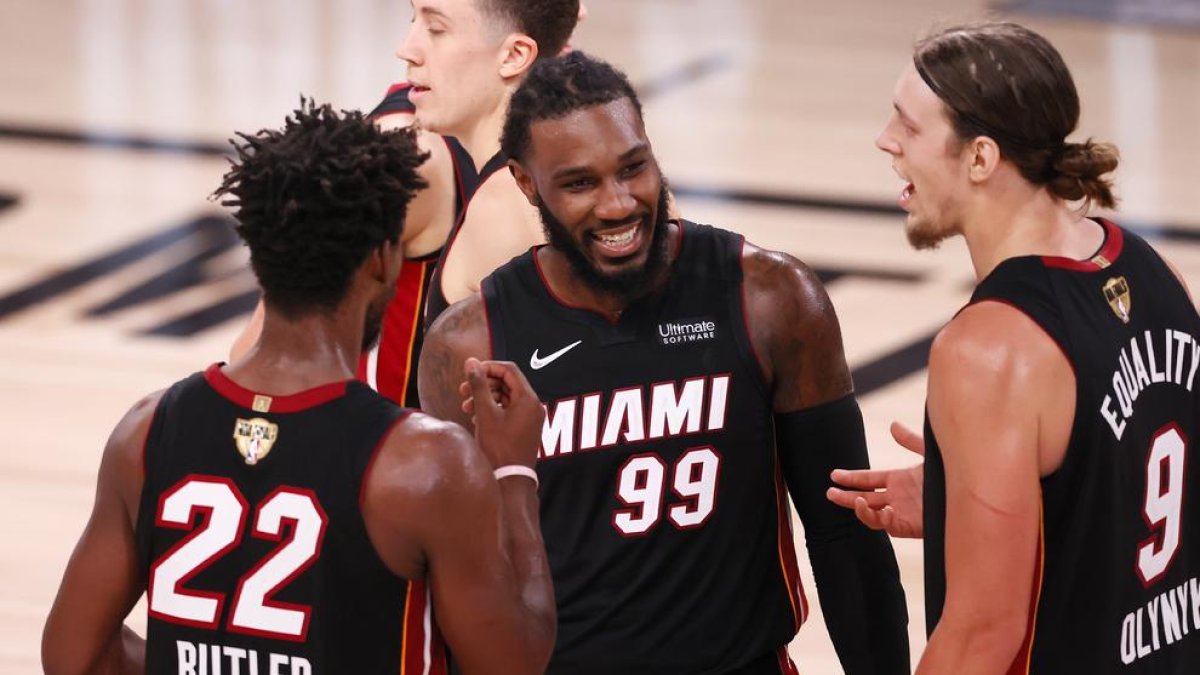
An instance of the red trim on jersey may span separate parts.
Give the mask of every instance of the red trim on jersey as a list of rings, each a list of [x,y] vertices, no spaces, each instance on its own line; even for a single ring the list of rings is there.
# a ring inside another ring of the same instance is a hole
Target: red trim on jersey
[[[415,346],[422,327],[422,316],[427,290],[425,282],[429,260],[405,260],[396,282],[394,296],[386,308],[375,366],[375,388],[379,393],[401,405],[405,405],[411,379]],[[359,359],[358,378],[365,382],[369,382],[368,364],[369,356],[365,352]]]
[[[1120,228],[1110,221],[1103,219],[1096,220],[1105,229],[1105,240],[1099,251],[1087,260],[1081,261],[1063,257],[1053,256],[1041,256],[1042,261],[1045,266],[1083,272],[1092,272],[1101,270],[1116,262],[1123,249],[1123,234]]]
[[[744,262],[746,241],[743,236],[739,258],[739,264],[742,269],[742,274],[740,292],[742,296],[741,308],[743,321],[742,326],[746,333],[747,342],[755,362],[757,371],[760,376],[760,381],[769,391],[770,386],[766,369],[763,361],[759,355],[750,330],[750,323],[748,313],[748,299],[746,295],[745,273]]]
[[[423,675],[425,671],[425,649],[427,641],[430,637],[425,633],[425,618],[429,597],[425,582],[409,580],[407,589],[404,613],[400,675]]]
[[[794,535],[791,526],[791,513],[788,507],[786,486],[784,484],[778,456],[776,456],[774,464],[777,518],[777,542],[783,580],[787,588],[789,600],[793,610],[795,630],[798,630],[807,618],[809,612],[806,598],[799,574],[799,568],[795,552]]]
[[[491,177],[500,173],[499,169],[505,164],[486,174],[477,176],[477,182],[473,191],[470,195],[465,194],[461,178],[461,173],[456,169],[455,174],[460,178],[459,183],[460,194],[462,198],[462,207],[451,230],[449,237],[444,246],[444,253],[441,259],[443,267],[436,279],[437,289],[448,306],[455,303],[450,302],[445,292],[443,283],[445,263],[449,261],[453,245],[457,239],[465,223],[469,207],[475,197]],[[453,149],[450,150],[453,163],[454,157]]]
[[[1029,675],[1031,667],[1032,651],[1036,630],[1037,614],[1040,601],[1044,578],[1045,549],[1044,542],[1044,519],[1043,506],[1039,496],[1039,534],[1035,568],[1032,580],[1032,590],[1026,632],[1022,643],[1017,655],[1007,671],[1007,675]]]
[[[787,651],[787,645],[781,645],[776,654],[782,675],[799,675],[799,671],[790,657]]]
[[[260,395],[272,398],[268,413],[290,413],[303,411],[342,397],[345,393],[349,380],[328,383],[293,394],[278,395],[256,392],[245,388],[230,379],[221,369],[222,363],[214,363],[205,370],[204,376],[209,385],[220,395],[239,406],[253,411],[254,398]]]

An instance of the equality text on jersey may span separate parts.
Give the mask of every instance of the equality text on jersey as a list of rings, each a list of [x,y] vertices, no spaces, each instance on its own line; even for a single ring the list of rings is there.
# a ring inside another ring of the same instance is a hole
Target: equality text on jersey
[[[1120,440],[1126,428],[1126,421],[1133,416],[1136,403],[1141,393],[1149,387],[1160,383],[1185,387],[1190,392],[1193,388],[1200,363],[1200,341],[1187,332],[1167,328],[1162,330],[1146,330],[1140,335],[1134,335],[1127,346],[1120,349],[1112,378],[1112,394],[1106,395],[1100,406],[1100,412],[1110,427],[1116,439]]]
[[[547,405],[538,460],[552,459],[580,451],[595,451],[627,444],[724,429],[732,375],[722,374],[621,388],[605,393],[590,393],[561,399]]]

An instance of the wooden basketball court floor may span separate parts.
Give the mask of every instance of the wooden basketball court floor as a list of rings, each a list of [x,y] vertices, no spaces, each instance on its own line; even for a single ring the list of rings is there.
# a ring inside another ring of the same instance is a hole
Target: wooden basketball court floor
[[[370,107],[405,69],[391,54],[408,26],[410,8],[401,0],[0,0],[0,378],[0,673],[38,673],[40,631],[65,563],[91,507],[98,457],[110,429],[136,398],[223,357],[255,295],[242,250],[230,236],[218,206],[205,200],[223,172],[222,143],[234,131],[278,124],[302,92],[344,107]],[[901,185],[872,141],[889,114],[892,82],[909,57],[911,42],[933,26],[984,17],[990,9],[979,0],[839,0],[592,0],[575,44],[625,68],[644,96],[651,139],[688,217],[745,232],[756,243],[794,253],[820,270],[837,307],[867,422],[874,465],[896,467],[912,460],[886,434],[889,420],[920,424],[928,339],[968,296],[972,275],[960,243],[922,255],[908,250],[894,203]],[[1200,287],[1200,136],[1200,34],[1195,29],[1004,13],[1042,30],[1061,48],[1076,77],[1085,107],[1080,134],[1118,142],[1124,154],[1118,174],[1122,221],[1140,227]],[[815,611],[791,649],[803,673],[839,673],[808,575],[805,583]],[[896,542],[908,600],[914,659],[924,644],[920,542]],[[143,607],[130,622],[144,627]]]

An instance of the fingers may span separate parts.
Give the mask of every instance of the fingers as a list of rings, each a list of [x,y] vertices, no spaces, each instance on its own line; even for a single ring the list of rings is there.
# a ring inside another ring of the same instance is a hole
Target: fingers
[[[871,470],[867,469],[859,470],[834,469],[831,473],[831,479],[837,484],[861,490],[873,490],[886,487],[888,475],[892,472],[888,470]]]
[[[874,530],[887,530],[891,527],[894,517],[894,510],[891,506],[887,506],[881,509],[872,509],[867,503],[866,499],[858,498],[855,502],[854,508],[856,516],[866,526]]]
[[[890,426],[889,429],[894,440],[900,445],[906,449],[919,455],[924,456],[924,440],[922,435],[914,431],[910,428],[897,421],[893,421]]]
[[[857,501],[862,500],[872,509],[884,508],[890,504],[890,495],[886,492],[866,492],[842,490],[836,487],[827,488],[826,496],[830,501],[845,508],[855,508]]]

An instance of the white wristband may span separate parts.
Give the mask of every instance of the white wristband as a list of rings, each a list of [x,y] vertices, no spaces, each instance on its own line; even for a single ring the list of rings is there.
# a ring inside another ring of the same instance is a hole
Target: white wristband
[[[520,476],[525,477],[533,481],[536,487],[539,483],[537,473],[533,468],[522,465],[506,465],[495,469],[494,475],[497,480],[512,476]]]

